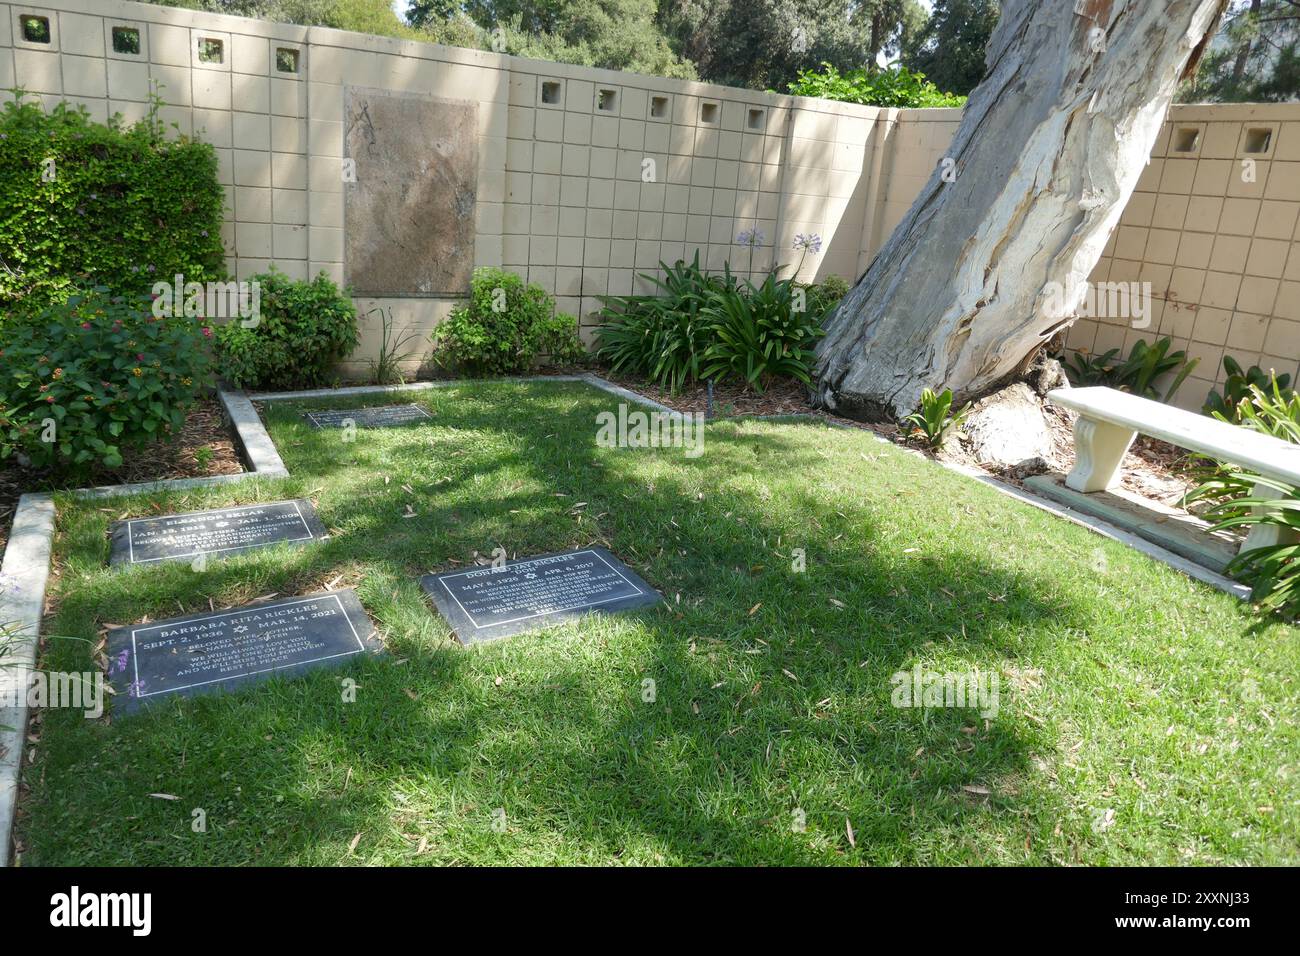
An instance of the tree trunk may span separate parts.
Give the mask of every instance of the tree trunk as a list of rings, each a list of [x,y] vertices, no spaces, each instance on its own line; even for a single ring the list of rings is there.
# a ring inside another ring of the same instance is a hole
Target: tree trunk
[[[1232,74],[1232,87],[1234,91],[1238,91],[1245,76],[1245,71],[1254,42],[1254,37],[1246,29],[1235,59]],[[1249,22],[1256,22],[1259,16],[1261,7],[1261,0],[1252,0],[1249,12]]]
[[[951,387],[960,401],[988,392],[1022,368],[1039,346],[1068,324],[1086,292],[1085,283],[1142,172],[1178,82],[1193,67],[1228,0],[1008,0],[988,47],[986,77],[971,95],[948,154],[953,164],[941,163],[878,255],[826,324],[827,335],[818,344],[814,401],[836,413],[867,419],[897,418],[916,409],[922,389]]]

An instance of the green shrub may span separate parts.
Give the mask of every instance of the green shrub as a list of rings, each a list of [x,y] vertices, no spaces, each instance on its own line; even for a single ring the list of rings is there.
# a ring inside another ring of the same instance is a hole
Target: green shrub
[[[553,298],[538,285],[525,283],[518,275],[498,268],[481,267],[474,270],[468,302],[453,309],[448,318],[436,327],[431,338],[434,349],[434,361],[442,367],[471,375],[517,374],[530,370],[538,359],[545,355],[554,365],[575,364],[586,354],[577,335],[577,320],[574,316],[555,312]]]
[[[1117,362],[1118,349],[1110,349],[1096,357],[1082,351],[1076,351],[1073,356],[1062,363],[1072,385],[1078,387],[1096,385],[1107,386],[1143,397],[1169,402],[1199,362],[1199,358],[1188,362],[1185,350],[1172,351],[1172,337],[1164,337],[1151,344],[1143,340],[1136,341],[1127,358]],[[1155,384],[1156,379],[1169,372],[1177,372],[1162,396]]]
[[[395,334],[393,327],[393,314],[391,308],[378,307],[368,311],[366,316],[378,314],[381,332],[377,358],[370,360],[371,375],[376,385],[405,384],[405,377],[402,370],[402,364],[408,360],[416,349],[406,347],[417,334],[415,330],[407,329]]]
[[[613,371],[641,375],[674,392],[699,377],[704,354],[712,340],[711,320],[701,314],[713,293],[735,290],[737,282],[726,267],[722,276],[711,276],[700,268],[698,249],[690,265],[679,259],[671,268],[661,261],[664,279],[646,274],[640,276],[659,289],[661,294],[617,296],[600,296],[602,324],[597,329],[597,358],[608,363]]]
[[[955,413],[951,411],[954,397],[951,389],[945,388],[942,393],[935,393],[931,388],[924,388],[921,397],[920,409],[904,420],[913,427],[913,433],[924,437],[930,447],[936,449],[942,446],[954,428],[960,427],[969,414],[972,404],[968,403]]]
[[[1070,357],[1062,353],[1058,357],[1073,387],[1105,386],[1114,387],[1114,371],[1117,364],[1118,348],[1111,348],[1096,356],[1084,350],[1076,350]]]
[[[835,308],[848,292],[850,287],[849,282],[838,275],[830,275],[820,283],[803,286],[806,294],[806,307],[808,312],[817,316],[825,317]]]
[[[154,317],[149,298],[113,296],[101,287],[8,324],[0,334],[0,459],[18,458],[33,466],[83,472],[93,466],[120,467],[123,449],[139,447],[179,429],[201,390],[210,384],[209,328],[199,319]]]
[[[770,272],[760,285],[737,279],[725,264],[721,275],[711,275],[700,267],[698,250],[690,264],[680,260],[671,267],[661,262],[664,278],[641,274],[660,291],[657,295],[601,296],[603,322],[597,330],[597,358],[607,363],[613,371],[641,375],[674,392],[703,376],[722,380],[735,375],[760,391],[776,377],[790,377],[809,383],[812,364],[811,346],[821,334],[820,324],[849,288],[845,280],[833,276],[820,285],[801,285]],[[797,291],[804,292],[803,311],[795,309]]]
[[[788,84],[790,94],[882,107],[903,108],[932,107],[962,107],[967,97],[942,92],[921,73],[899,66],[880,69],[858,69],[842,74],[830,63],[823,61],[821,71],[801,70],[795,81]]]
[[[183,273],[186,281],[204,282],[225,277],[224,254],[220,234],[225,194],[217,178],[217,158],[212,146],[183,138],[166,140],[154,106],[146,120],[124,127],[116,116],[108,125],[93,122],[83,108],[60,103],[47,114],[36,101],[20,99],[0,107],[0,310],[34,309],[66,298],[78,288],[102,286],[115,293],[132,295],[146,292],[154,283]]]
[[[324,271],[311,281],[295,281],[273,267],[270,271],[251,278],[260,285],[260,316],[248,327],[237,318],[217,330],[221,375],[236,387],[272,390],[321,387],[332,383],[334,367],[355,348],[358,342],[357,313],[349,295],[339,290]]]
[[[1275,526],[1300,534],[1300,489],[1257,474],[1229,462],[1215,462],[1200,471],[1200,484],[1184,498],[1187,503],[1198,501],[1214,502],[1205,516],[1216,523],[1211,530],[1246,529],[1261,525]],[[1225,572],[1252,586],[1252,599],[1262,608],[1294,618],[1300,613],[1300,545],[1285,543],[1242,551],[1227,566]],[[1300,444],[1300,396],[1275,377],[1267,391],[1252,383],[1245,385],[1246,396],[1226,413],[1214,411],[1213,416],[1293,444]],[[1279,494],[1275,499],[1255,496],[1257,485]]]
[[[1246,385],[1246,395],[1226,413],[1217,411],[1210,413],[1217,419],[1242,426],[1293,444],[1300,444],[1300,394],[1284,387],[1283,377],[1272,379],[1267,391],[1254,384]],[[1199,484],[1185,495],[1184,502],[1214,501],[1219,519],[1240,517],[1251,513],[1250,508],[1233,507],[1233,503],[1248,497],[1258,478],[1233,463],[1212,462],[1193,470]]]
[[[1277,375],[1265,372],[1256,364],[1245,371],[1233,357],[1224,355],[1222,365],[1226,375],[1222,395],[1215,389],[1210,390],[1202,412],[1238,424],[1241,419],[1240,405],[1242,401],[1251,397],[1253,388],[1266,393],[1275,387],[1281,392],[1289,392],[1290,374]]]
[[[703,375],[721,381],[734,376],[761,392],[776,377],[789,377],[809,385],[814,354],[811,347],[823,333],[820,325],[822,314],[794,308],[795,283],[790,279],[779,279],[772,271],[758,287],[747,281],[742,288],[713,292],[701,314],[709,321],[712,341],[704,354]]]

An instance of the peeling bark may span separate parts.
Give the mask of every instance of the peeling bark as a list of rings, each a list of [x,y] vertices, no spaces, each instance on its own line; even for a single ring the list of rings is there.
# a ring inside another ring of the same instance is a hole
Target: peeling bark
[[[1177,85],[1215,27],[1228,0],[1008,0],[988,46],[986,78],[971,95],[949,152],[956,178],[947,183],[939,166],[873,262],[830,319],[818,349],[814,402],[840,414],[867,419],[897,418],[916,409],[922,388],[952,388],[960,402],[987,392],[1021,369],[1037,349],[1068,323],[1086,291],[1085,284],[1144,168]],[[1049,282],[1069,291],[1064,315],[1047,307]]]

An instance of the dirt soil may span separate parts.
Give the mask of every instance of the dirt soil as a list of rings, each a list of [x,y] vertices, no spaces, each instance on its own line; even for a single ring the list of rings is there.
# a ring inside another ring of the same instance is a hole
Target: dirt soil
[[[127,454],[124,466],[114,471],[100,470],[71,486],[54,480],[47,474],[22,468],[12,461],[0,465],[0,552],[6,543],[18,498],[23,492],[57,490],[64,488],[234,474],[245,470],[238,453],[233,431],[226,421],[220,403],[214,398],[201,400],[189,414],[175,442],[158,442],[143,450]],[[210,456],[201,457],[203,448],[210,451]]]

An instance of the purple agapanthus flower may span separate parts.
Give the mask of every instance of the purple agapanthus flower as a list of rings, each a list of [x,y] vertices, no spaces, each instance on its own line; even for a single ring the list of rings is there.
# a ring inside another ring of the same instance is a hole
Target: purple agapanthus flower
[[[737,236],[735,240],[738,245],[753,247],[761,246],[765,238],[763,232],[756,227],[741,231]]]
[[[123,649],[114,661],[110,663],[110,676],[117,673],[124,672],[127,668],[129,653],[128,649]]]
[[[803,250],[817,255],[820,251],[822,243],[822,239],[819,234],[813,233],[806,234],[800,233],[795,236],[793,248],[797,250]]]

